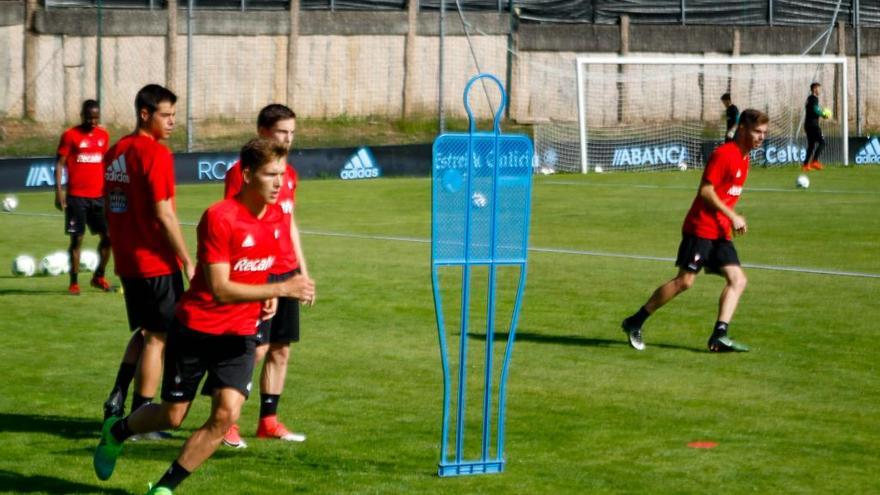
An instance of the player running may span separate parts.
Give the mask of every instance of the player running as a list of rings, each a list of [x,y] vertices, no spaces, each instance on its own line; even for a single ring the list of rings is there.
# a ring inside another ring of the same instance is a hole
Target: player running
[[[65,213],[66,232],[70,237],[68,252],[70,265],[68,292],[72,295],[80,295],[78,280],[81,248],[86,226],[92,234],[97,234],[100,240],[98,245],[99,261],[89,285],[107,292],[111,287],[104,275],[110,252],[110,242],[107,232],[107,224],[105,219],[103,194],[104,182],[103,158],[109,147],[109,135],[100,124],[100,106],[96,100],[85,100],[81,109],[81,124],[64,131],[58,146],[55,173],[55,207]],[[68,178],[66,192],[62,184],[63,172],[66,167]]]
[[[122,415],[129,385],[135,375],[136,390],[132,400],[132,411],[152,401],[161,379],[166,335],[172,322],[175,306],[184,290],[181,262],[188,281],[193,276],[194,266],[188,253],[175,210],[174,197],[175,190],[173,158],[170,150],[160,142],[169,138],[174,128],[176,96],[169,90],[153,83],[142,88],[136,96],[137,126],[133,133],[120,139],[107,153],[105,159],[105,196],[108,222],[116,261],[115,268],[122,282],[129,325],[133,332],[120,365],[114,386],[104,406],[104,418]]]
[[[823,109],[819,103],[819,95],[821,91],[821,84],[817,82],[813,82],[810,86],[810,94],[805,103],[805,113],[804,128],[808,142],[805,159],[802,166],[802,171],[816,170],[820,170],[824,168],[819,159],[820,156],[825,146],[825,140],[819,122],[820,118],[828,118],[831,114],[827,109]]]
[[[207,209],[198,225],[198,268],[190,288],[184,295],[176,311],[174,328],[169,335],[162,392],[162,403],[141,407],[126,418],[111,417],[104,423],[100,442],[94,454],[94,469],[99,479],[106,480],[111,476],[125,440],[135,434],[179,427],[187,414],[203,377],[207,377],[201,393],[212,397],[211,413],[206,422],[188,438],[177,458],[149,493],[167,495],[216,451],[225,433],[237,419],[251,387],[258,321],[272,317],[279,297],[289,297],[308,302],[314,297],[314,283],[301,273],[276,284],[266,282],[279,253],[278,239],[283,236],[278,226],[283,214],[278,202],[285,179],[287,147],[273,140],[256,138],[242,148],[240,157],[243,183],[240,193],[233,198],[221,200]]]
[[[277,410],[286,378],[291,342],[299,342],[300,330],[299,299],[283,297],[279,298],[277,311],[274,317],[261,323],[257,336],[256,363],[266,358],[260,376],[260,416],[256,436],[260,438],[271,438],[299,442],[305,441],[305,434],[290,431],[277,418]],[[309,277],[298,228],[294,216],[295,194],[297,186],[297,172],[289,163],[286,168],[278,201],[283,213],[279,227],[282,233],[279,239],[280,251],[270,274],[269,282],[280,282],[300,273],[307,278]],[[259,136],[277,141],[289,150],[292,144],[296,126],[295,113],[284,105],[272,104],[263,108],[258,115],[257,128]],[[236,163],[226,174],[225,185],[225,197],[230,198],[238,195],[242,186],[242,174],[240,164]],[[241,438],[238,425],[234,423],[224,437],[224,444],[237,448],[246,448],[246,442]],[[308,303],[314,304],[314,296]]]
[[[729,325],[747,281],[731,238],[731,232],[743,236],[747,231],[746,220],[734,210],[748,175],[750,151],[761,146],[766,136],[769,120],[767,115],[757,110],[747,109],[741,113],[735,140],[720,146],[713,153],[703,174],[697,195],[684,221],[676,265],[680,268],[676,277],[657,288],[646,303],[634,314],[623,320],[622,327],[632,347],[641,351],[645,348],[642,338],[642,326],[648,317],[672,299],[692,286],[699,271],[705,267],[707,273],[715,273],[724,277],[726,282],[720,296],[717,320],[707,345],[711,352],[748,351],[747,347],[730,339],[727,334]]]

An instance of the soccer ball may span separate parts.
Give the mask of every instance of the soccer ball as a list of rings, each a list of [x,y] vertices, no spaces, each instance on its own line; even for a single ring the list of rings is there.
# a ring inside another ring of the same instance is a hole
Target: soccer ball
[[[802,174],[797,177],[796,183],[796,187],[798,188],[805,189],[809,188],[810,184],[810,180],[806,174]]]
[[[36,263],[33,257],[26,255],[19,255],[13,260],[12,267],[12,275],[27,277],[33,276],[36,270]]]
[[[39,267],[42,274],[52,276],[56,276],[69,271],[69,262],[67,253],[59,251],[48,255],[41,259]]]
[[[11,195],[5,197],[3,201],[2,206],[3,210],[7,212],[12,212],[17,208],[18,204],[18,200],[15,196]]]
[[[602,166],[598,165],[597,164],[594,168],[594,171],[597,173],[603,173],[603,169]]]
[[[97,252],[93,250],[82,250],[80,254],[80,270],[89,272],[93,272],[97,268],[99,260],[99,257]]]
[[[488,202],[487,198],[483,194],[479,192],[475,192],[472,196],[472,203],[475,207],[480,208],[487,206]]]
[[[677,166],[680,171],[686,171],[688,167],[686,163],[687,162],[680,162]]]

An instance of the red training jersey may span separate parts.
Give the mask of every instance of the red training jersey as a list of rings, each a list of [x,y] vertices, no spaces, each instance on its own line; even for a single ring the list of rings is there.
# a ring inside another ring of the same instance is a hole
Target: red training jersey
[[[57,155],[64,158],[68,174],[67,190],[69,195],[88,198],[100,198],[103,194],[104,181],[103,158],[109,147],[109,135],[103,127],[94,127],[89,132],[84,131],[82,126],[77,126],[69,129],[62,134],[57,150]]]
[[[277,204],[281,207],[283,214],[279,227],[283,234],[279,239],[279,256],[271,273],[276,275],[287,273],[299,267],[298,261],[290,233],[290,229],[295,202],[295,195],[298,182],[298,176],[294,168],[288,163],[285,173]],[[226,173],[224,197],[228,199],[237,195],[241,190],[243,183],[240,162],[236,162]]]
[[[120,277],[132,277],[147,278],[171,274],[180,270],[180,264],[155,214],[155,203],[174,198],[174,174],[173,159],[170,150],[150,136],[134,134],[121,138],[105,155],[105,208],[116,272]]]
[[[733,209],[740,197],[749,171],[749,153],[744,158],[735,142],[729,142],[718,147],[712,154],[702,176],[702,180],[711,183],[719,199],[729,207]],[[707,239],[731,239],[731,220],[719,210],[714,209],[703,200],[698,193],[685,218],[682,229],[684,233]]]
[[[190,288],[182,297],[176,311],[177,320],[190,329],[213,335],[252,335],[256,333],[261,311],[262,301],[223,304],[216,301],[208,286],[204,271],[208,264],[229,263],[229,281],[254,285],[265,284],[278,254],[276,235],[281,236],[276,226],[283,213],[278,205],[268,205],[262,217],[258,218],[237,199],[224,199],[209,207],[203,215],[198,226],[198,261],[195,275]]]

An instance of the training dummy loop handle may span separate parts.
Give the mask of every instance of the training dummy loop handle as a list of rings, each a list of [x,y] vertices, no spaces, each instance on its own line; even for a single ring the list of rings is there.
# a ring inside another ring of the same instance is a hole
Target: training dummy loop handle
[[[472,85],[479,80],[484,79],[489,79],[497,85],[501,95],[501,103],[494,116],[493,127],[494,134],[501,134],[500,124],[503,113],[507,105],[507,95],[501,82],[496,76],[488,73],[482,73],[471,78],[466,85],[463,95],[464,104],[469,120],[469,133],[476,133],[476,121],[468,101],[468,96],[470,92]]]

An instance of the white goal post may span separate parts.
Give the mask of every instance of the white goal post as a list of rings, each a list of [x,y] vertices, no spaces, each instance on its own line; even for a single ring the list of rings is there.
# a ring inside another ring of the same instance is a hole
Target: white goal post
[[[580,172],[599,171],[702,167],[702,157],[724,138],[723,108],[719,96],[728,92],[739,109],[754,108],[767,112],[771,119],[767,142],[758,153],[758,162],[767,165],[791,164],[802,160],[806,153],[803,128],[804,106],[812,82],[822,83],[821,106],[833,110],[832,117],[822,123],[827,143],[823,156],[832,162],[848,165],[848,78],[846,57],[832,56],[742,56],[736,57],[587,55],[576,57],[577,111],[579,142]]]

